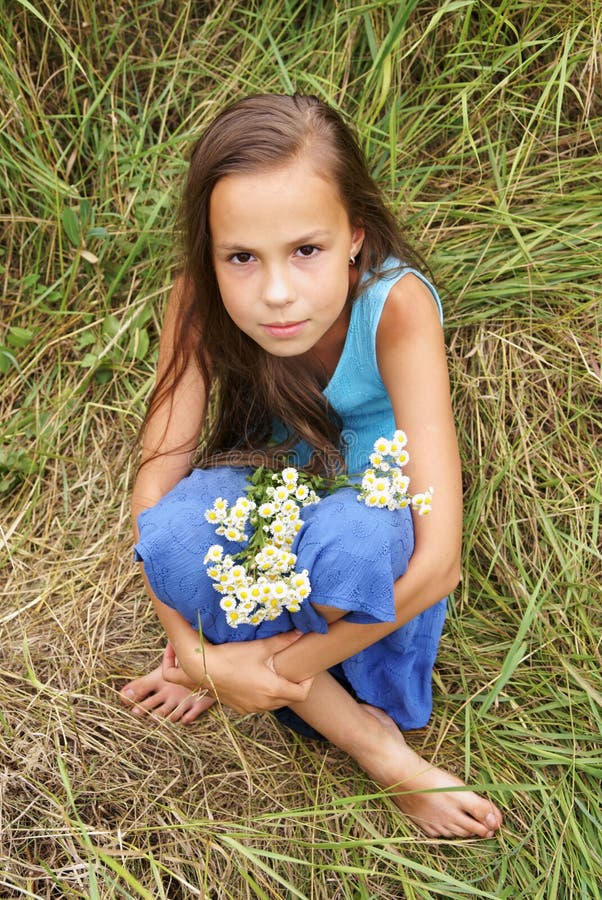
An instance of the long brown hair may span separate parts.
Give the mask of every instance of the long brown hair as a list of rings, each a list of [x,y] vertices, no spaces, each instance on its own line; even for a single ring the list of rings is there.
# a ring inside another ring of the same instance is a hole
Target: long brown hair
[[[315,452],[309,468],[329,475],[345,465],[341,452],[341,422],[324,397],[317,378],[298,357],[281,358],[268,353],[235,325],[223,306],[213,266],[209,214],[210,195],[218,180],[226,175],[262,172],[310,153],[317,169],[336,184],[352,225],[365,229],[364,243],[356,261],[358,278],[371,271],[377,272],[389,255],[410,264],[418,258],[402,238],[398,227],[371,178],[356,140],[338,113],[316,97],[299,95],[252,95],[233,104],[217,116],[193,147],[181,208],[185,256],[183,276],[186,285],[176,327],[173,362],[155,387],[143,427],[156,408],[171,398],[192,352],[209,390],[199,465],[277,463],[300,440],[305,440]],[[275,421],[283,425],[286,438],[276,445],[272,439]],[[348,302],[354,301],[354,288],[350,290]]]

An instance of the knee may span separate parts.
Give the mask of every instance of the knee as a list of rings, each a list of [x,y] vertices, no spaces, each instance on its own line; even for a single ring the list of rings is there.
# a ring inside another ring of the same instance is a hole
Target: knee
[[[316,543],[324,548],[328,547],[340,554],[363,558],[368,562],[390,554],[397,568],[400,564],[405,569],[414,548],[414,536],[411,512],[409,508],[394,510],[369,508],[359,500],[357,492],[352,488],[345,488],[323,499],[314,510],[300,537],[300,545]]]
[[[322,500],[313,511],[301,530],[296,547],[298,569],[307,569],[310,573],[313,594],[312,603],[330,623],[341,614],[331,609],[327,616],[321,607],[327,597],[329,606],[341,606],[334,599],[348,598],[349,602],[361,606],[377,594],[387,598],[391,594],[393,582],[406,571],[413,548],[413,531],[410,509],[394,511],[368,508],[357,500],[357,493],[352,489],[344,489]],[[349,609],[346,601],[342,608]]]

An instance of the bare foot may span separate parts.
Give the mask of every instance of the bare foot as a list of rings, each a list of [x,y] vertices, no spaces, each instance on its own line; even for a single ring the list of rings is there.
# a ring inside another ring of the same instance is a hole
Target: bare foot
[[[158,667],[146,675],[130,682],[121,689],[120,695],[124,703],[132,708],[134,714],[140,716],[149,713],[168,719],[173,722],[180,721],[187,724],[192,722],[215,702],[214,698],[208,695],[200,696],[194,693],[187,687],[165,681],[162,675],[162,666]]]
[[[366,760],[354,755],[357,760],[372,778],[384,787],[394,789],[390,796],[395,804],[430,837],[492,837],[502,824],[502,815],[498,808],[488,800],[469,790],[460,779],[426,762],[408,746],[394,722],[384,711],[365,704],[361,708],[378,720],[382,727],[378,754]]]

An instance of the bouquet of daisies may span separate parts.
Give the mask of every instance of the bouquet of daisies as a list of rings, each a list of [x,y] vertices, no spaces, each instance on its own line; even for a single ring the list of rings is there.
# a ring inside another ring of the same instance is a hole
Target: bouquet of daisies
[[[259,625],[263,620],[273,620],[284,610],[296,612],[311,590],[308,571],[295,571],[297,556],[290,550],[302,524],[300,508],[319,502],[319,497],[312,484],[317,480],[289,466],[278,473],[260,466],[253,475],[246,497],[239,497],[232,507],[220,496],[205,514],[206,520],[216,524],[216,533],[230,541],[247,542],[245,549],[236,555],[226,554],[221,545],[216,544],[209,548],[204,561],[215,588],[222,596],[220,603],[229,625],[236,628],[239,624]],[[247,534],[247,524],[252,526],[252,535]]]
[[[273,620],[285,610],[296,613],[312,591],[308,571],[297,572],[295,568],[297,557],[292,551],[294,541],[302,526],[301,509],[321,501],[318,491],[331,490],[351,483],[346,476],[338,477],[334,484],[327,485],[325,480],[290,467],[277,472],[260,466],[251,477],[246,496],[238,498],[232,506],[219,496],[205,513],[205,519],[216,526],[216,534],[232,542],[244,543],[245,547],[237,554],[227,554],[219,543],[211,546],[205,555],[204,564],[215,589],[221,596],[220,605],[225,614],[227,623],[234,628],[241,624],[257,625],[266,620]],[[409,497],[409,478],[401,471],[410,459],[406,449],[407,437],[403,431],[397,429],[392,440],[379,438],[370,457],[371,467],[365,471],[360,485],[352,484],[359,490],[358,499],[369,507],[395,509],[411,505],[420,515],[427,515],[431,509],[433,489]]]
[[[410,479],[402,471],[410,459],[407,449],[407,435],[401,430],[396,430],[391,441],[381,437],[374,443],[374,451],[370,456],[371,467],[364,471],[358,500],[370,507],[394,509],[403,508],[411,504],[421,517],[431,512],[433,490],[431,486],[427,491],[410,496],[408,494]]]

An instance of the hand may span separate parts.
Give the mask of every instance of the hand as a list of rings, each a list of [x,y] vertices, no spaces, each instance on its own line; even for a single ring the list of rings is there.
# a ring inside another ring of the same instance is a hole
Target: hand
[[[249,713],[274,709],[307,699],[314,678],[306,679],[299,683],[292,682],[274,672],[273,660],[275,655],[296,641],[302,634],[292,631],[264,639],[246,642],[234,642],[218,645],[202,644],[197,632],[187,625],[178,630],[177,640],[171,634],[175,647],[170,643],[165,650],[162,668],[163,677],[166,681],[184,685],[193,690],[202,685],[222,703],[240,713]]]
[[[199,682],[194,681],[186,675],[185,671],[181,668],[174,649],[173,645],[168,641],[164,651],[161,664],[162,676],[165,681],[178,684],[190,689],[192,691],[198,690],[199,686]]]

